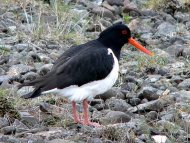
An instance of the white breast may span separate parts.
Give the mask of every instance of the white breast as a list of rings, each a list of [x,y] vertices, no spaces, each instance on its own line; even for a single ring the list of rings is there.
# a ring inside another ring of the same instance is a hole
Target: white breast
[[[112,71],[111,71],[107,77],[101,80],[94,81],[83,85],[79,87],[80,86],[74,85],[73,85],[63,89],[54,89],[47,91],[43,92],[43,94],[51,92],[55,92],[62,96],[67,97],[72,101],[81,101],[85,99],[92,100],[95,95],[101,94],[109,90],[115,83],[118,77],[119,66],[118,61],[113,52],[111,49],[108,49],[108,54],[112,54],[114,59],[114,63]]]

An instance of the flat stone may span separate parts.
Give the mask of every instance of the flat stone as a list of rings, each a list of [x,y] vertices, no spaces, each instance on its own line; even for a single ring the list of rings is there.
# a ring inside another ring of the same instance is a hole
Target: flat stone
[[[99,7],[101,6],[97,7],[96,7],[92,9],[92,13],[94,13],[100,16],[106,17],[111,19],[114,20],[115,18],[114,14],[109,10],[103,7]]]
[[[136,112],[141,111],[139,112],[150,111],[159,111],[163,109],[164,107],[169,105],[173,103],[174,101],[175,100],[171,97],[167,97],[164,99],[160,98],[156,100],[151,101],[146,103],[140,104],[134,107],[128,108],[128,111],[131,112]]]
[[[108,112],[105,116],[106,117],[102,117],[100,120],[100,122],[104,125],[110,124],[121,123],[129,122],[131,120],[130,116],[123,112],[119,111],[112,111]]]
[[[158,26],[157,31],[155,34],[155,35],[160,37],[163,36],[169,37],[173,37],[173,36],[176,32],[176,27],[168,22],[163,22]]]
[[[145,98],[149,100],[155,100],[159,98],[159,96],[163,95],[162,94],[162,91],[157,89],[150,86],[147,86],[143,87],[141,91],[139,93],[138,98],[142,99]]]
[[[187,90],[190,89],[190,79],[185,79],[185,80],[178,84],[178,88]]]
[[[27,73],[27,72],[31,71],[35,71],[35,68],[34,67],[22,64],[16,64],[18,65],[14,65],[10,67],[8,72],[7,73],[8,75],[12,77]]]
[[[128,108],[132,106],[131,105],[127,103],[126,102],[126,101],[121,99],[117,99],[113,97],[107,100],[106,101],[105,103],[107,108],[115,111],[120,111],[124,112],[127,111]]]
[[[8,127],[3,127],[0,131],[2,133],[5,135],[15,134],[16,130],[16,128],[12,126],[6,126]]]
[[[103,94],[99,95],[98,95],[94,98],[98,99],[99,98],[104,100],[104,101],[111,98],[112,97],[116,97],[118,99],[125,99],[125,95],[122,93],[120,89],[114,87],[112,88]]]
[[[39,124],[39,122],[37,118],[33,116],[29,113],[25,111],[21,111],[19,112],[21,116],[21,122],[27,126],[30,127],[34,127],[34,126]]]
[[[0,117],[0,129],[4,127],[9,126],[9,122],[7,118],[3,117],[5,118]]]

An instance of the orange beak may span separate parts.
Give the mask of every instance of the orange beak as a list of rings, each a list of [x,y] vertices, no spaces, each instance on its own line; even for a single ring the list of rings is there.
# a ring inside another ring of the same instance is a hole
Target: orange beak
[[[147,54],[151,56],[152,56],[155,54],[151,52],[140,44],[135,40],[136,39],[131,38],[128,40],[128,44],[129,43],[134,46],[138,49]]]

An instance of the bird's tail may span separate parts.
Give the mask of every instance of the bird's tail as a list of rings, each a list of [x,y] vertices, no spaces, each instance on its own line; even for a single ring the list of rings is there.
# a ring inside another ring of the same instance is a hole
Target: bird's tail
[[[41,88],[35,88],[33,91],[22,96],[20,97],[26,99],[33,98],[37,97],[41,95]]]
[[[41,91],[42,87],[41,89],[42,85],[38,83],[40,83],[41,80],[42,82],[42,79],[36,79],[36,80],[25,82],[21,84],[20,84],[16,87],[19,89],[25,86],[33,86],[35,89],[33,91],[22,96],[21,97],[21,98],[25,98],[25,99],[37,97],[41,95],[42,89]]]

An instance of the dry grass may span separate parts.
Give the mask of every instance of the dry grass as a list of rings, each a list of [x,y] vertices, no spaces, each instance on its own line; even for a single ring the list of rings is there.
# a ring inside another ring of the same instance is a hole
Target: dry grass
[[[21,30],[16,31],[17,37],[18,39],[32,43],[32,41],[43,40],[48,40],[62,42],[73,40],[74,44],[79,44],[85,41],[86,39],[84,33],[85,33],[83,27],[89,23],[89,21],[88,20],[84,20],[88,15],[88,13],[84,14],[83,17],[77,12],[73,10],[73,7],[64,3],[64,2],[60,0],[56,0],[54,4],[51,6],[47,4],[43,3],[43,1],[27,0],[13,0],[15,1],[7,0],[3,0],[2,4],[6,5],[8,7],[12,5],[17,6],[21,8],[21,13],[18,13],[18,11],[14,13],[16,15],[14,16],[18,18],[17,24],[19,28],[20,25],[25,25],[27,29],[25,31]],[[19,23],[21,18],[25,20],[25,23]],[[82,25],[81,27],[78,25]]]
[[[168,4],[172,1],[170,0],[150,0],[146,3],[145,7],[157,10],[161,9],[168,6]],[[177,0],[182,6],[185,5],[190,5],[190,1],[188,0]]]

